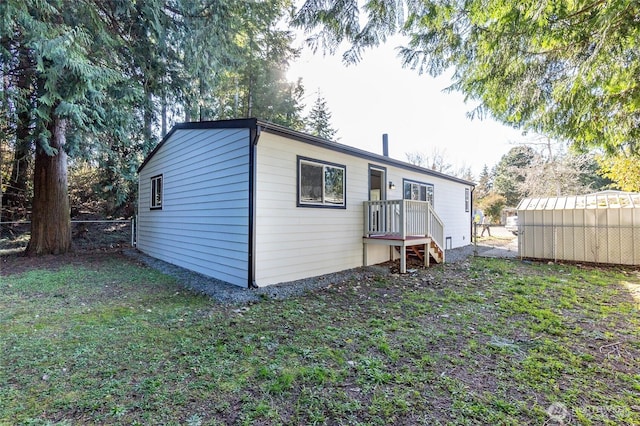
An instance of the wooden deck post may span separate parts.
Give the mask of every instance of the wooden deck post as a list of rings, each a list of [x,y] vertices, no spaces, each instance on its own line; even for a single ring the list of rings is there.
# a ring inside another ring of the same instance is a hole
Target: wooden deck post
[[[363,243],[363,266],[368,266],[367,263],[368,262],[367,255],[367,249],[368,245],[365,243]]]
[[[430,242],[428,243],[426,243],[424,247],[424,257],[425,255],[424,262],[426,267],[429,267],[430,265],[430,256],[429,252]]]

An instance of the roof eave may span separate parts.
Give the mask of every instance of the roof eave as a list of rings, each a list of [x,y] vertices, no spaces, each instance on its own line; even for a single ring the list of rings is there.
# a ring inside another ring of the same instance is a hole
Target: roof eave
[[[390,165],[424,174],[475,187],[475,183],[467,180],[405,162],[350,146],[293,130],[277,124],[255,118],[177,123],[171,130],[149,154],[138,168],[138,174],[160,148],[177,130],[190,129],[246,128],[253,129],[259,128],[270,133],[279,135],[309,144],[356,156],[380,163]]]
[[[350,146],[311,135],[300,132],[269,122],[258,120],[257,124],[265,131],[294,139],[306,143],[313,145],[327,148],[332,150],[349,154],[374,161],[421,173],[475,187],[475,183],[467,180],[405,162]]]

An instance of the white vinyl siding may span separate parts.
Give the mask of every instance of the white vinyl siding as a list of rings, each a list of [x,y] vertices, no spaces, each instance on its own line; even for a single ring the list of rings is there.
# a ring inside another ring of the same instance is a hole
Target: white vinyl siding
[[[261,286],[304,278],[362,266],[363,201],[368,198],[368,162],[362,159],[268,133],[263,131],[257,147],[256,254],[256,283]],[[321,162],[343,165],[346,171],[345,208],[297,208],[298,174],[298,155]]]
[[[256,284],[262,286],[296,280],[363,266],[363,202],[369,200],[369,165],[376,165],[371,160],[263,132],[257,147],[256,252]],[[346,174],[346,209],[296,208],[298,184],[298,156],[345,166]],[[464,207],[465,189],[467,185],[380,163],[380,167],[386,168],[386,180],[401,182],[405,179],[420,182],[428,181],[434,184],[436,211],[445,222],[445,237],[450,236],[452,248],[470,244],[470,218]],[[380,263],[390,259],[389,247],[369,245],[367,255],[369,263]],[[403,199],[402,184],[395,189],[387,191],[387,199]]]
[[[151,195],[151,177],[162,175],[162,210],[139,209],[137,247],[142,251],[161,260],[240,286],[248,286],[249,180],[249,129],[177,129],[165,142],[140,172],[139,186],[139,201],[147,205]]]

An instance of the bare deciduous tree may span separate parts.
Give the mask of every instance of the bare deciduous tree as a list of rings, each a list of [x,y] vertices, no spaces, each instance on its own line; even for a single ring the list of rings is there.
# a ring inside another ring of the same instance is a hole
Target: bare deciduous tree
[[[443,173],[452,173],[453,167],[451,164],[446,161],[446,150],[443,150],[438,147],[433,147],[430,155],[424,152],[417,151],[405,153],[406,158],[409,163]]]
[[[540,138],[524,143],[537,151],[533,161],[522,171],[525,178],[519,185],[521,192],[527,196],[543,197],[548,196],[558,196],[572,194],[581,194],[600,189],[594,172],[597,167],[594,155],[590,153],[575,153],[567,149],[565,144],[559,141],[555,141],[549,138]]]

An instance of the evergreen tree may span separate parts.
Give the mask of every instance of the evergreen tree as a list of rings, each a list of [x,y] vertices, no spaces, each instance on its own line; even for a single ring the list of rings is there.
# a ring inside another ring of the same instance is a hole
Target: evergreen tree
[[[534,161],[537,155],[531,147],[525,146],[517,146],[510,149],[501,159],[496,168],[495,176],[493,186],[495,193],[502,196],[507,207],[516,207],[520,200],[528,195],[522,186],[526,178],[526,170]]]
[[[0,132],[0,146],[11,148],[12,162],[1,152],[2,166],[8,161],[13,165],[11,173],[0,171],[3,185],[6,180],[19,194],[28,194],[28,176],[33,176],[32,233],[27,252],[31,254],[60,253],[70,250],[70,210],[67,185],[67,155],[98,171],[99,192],[113,208],[133,199],[137,165],[156,144],[158,128],[164,135],[171,119],[181,112],[187,120],[213,119],[253,115],[300,130],[305,126],[301,117],[303,88],[301,82],[290,83],[284,78],[287,65],[298,53],[292,46],[292,32],[275,29],[291,5],[290,0],[268,0],[261,2],[246,2],[242,0],[222,0],[214,4],[207,0],[163,0],[135,1],[7,0],[0,3],[0,72],[2,76]]]
[[[28,181],[33,164],[33,130],[31,121],[32,105],[35,94],[33,90],[34,67],[28,50],[16,40],[3,40],[2,44],[7,47],[3,50],[5,60],[1,61],[3,85],[0,89],[2,96],[0,102],[1,110],[7,113],[2,115],[3,124],[0,136],[13,154],[10,163],[11,169],[6,180],[6,190],[0,188],[3,196],[0,205],[2,212],[0,220],[12,220],[19,219],[18,215],[26,210],[27,200],[30,194]],[[23,93],[24,102],[17,102],[17,93]]]
[[[216,2],[215,7],[209,0],[197,0],[193,1],[181,0],[173,10],[176,22],[176,34],[169,39],[170,44],[177,45],[176,78],[171,80],[169,88],[177,89],[175,102],[181,106],[185,121],[200,121],[228,117],[224,111],[224,97],[220,92],[220,87],[225,85],[227,77],[244,65],[243,53],[238,46],[243,38],[241,32],[246,31],[245,24],[249,13],[247,3],[232,0]],[[229,115],[235,117],[236,110]]]
[[[112,24],[101,14],[97,4],[90,2],[77,3],[63,0],[46,2],[9,0],[2,5],[3,19],[0,25],[1,55],[4,70],[16,61],[16,55],[26,55],[29,59],[24,73],[32,75],[32,90],[18,90],[13,93],[11,102],[29,110],[29,123],[35,148],[34,179],[30,242],[26,254],[62,253],[71,250],[70,210],[67,189],[67,142],[69,134],[77,129],[84,130],[100,128],[103,111],[104,89],[121,78],[115,66],[118,62],[113,50],[115,38],[108,32]],[[11,47],[20,46],[18,50]]]
[[[316,100],[308,116],[306,130],[308,133],[321,138],[329,140],[333,140],[337,132],[331,125],[331,113],[328,108],[326,101],[321,95],[320,91],[318,91]]]
[[[174,44],[177,23],[166,12],[163,0],[152,0],[144,2],[121,1],[116,9],[103,2],[98,3],[99,13],[110,22],[118,22],[118,26],[111,25],[107,28],[114,40],[112,45],[117,59],[115,65],[122,78],[105,88],[103,92],[105,107],[101,114],[102,125],[75,129],[69,133],[66,150],[71,158],[82,164],[95,167],[97,179],[93,193],[98,194],[105,202],[106,209],[103,214],[113,214],[119,209],[133,202],[137,185],[137,167],[142,158],[157,144],[158,138],[156,130],[161,112],[161,100],[178,99],[181,85],[174,86],[177,55]]]
[[[359,60],[363,49],[383,43],[389,35],[400,32],[410,37],[409,45],[399,50],[405,65],[435,75],[454,69],[451,90],[460,90],[467,98],[479,101],[481,106],[472,115],[489,115],[509,125],[543,134],[555,139],[571,141],[579,149],[599,148],[614,154],[620,153],[640,163],[640,59],[640,38],[637,33],[640,4],[637,0],[614,0],[610,1],[578,0],[515,1],[511,0],[423,1],[367,0],[362,4],[356,0],[332,1],[307,0],[298,11],[294,22],[307,30],[319,30],[308,39],[313,47],[333,52],[346,44],[351,46],[342,56],[347,63]]]
[[[478,183],[475,189],[475,194],[478,199],[481,199],[485,197],[492,191],[493,187],[493,178],[489,171],[488,166],[485,164],[479,177]]]
[[[234,37],[232,65],[218,75],[215,89],[211,92],[215,102],[208,103],[210,118],[223,118],[256,117],[297,130],[303,130],[304,124],[301,114],[304,106],[302,100],[304,89],[301,81],[291,83],[286,80],[286,71],[289,63],[299,55],[299,50],[292,48],[293,36],[292,31],[277,29],[278,25],[289,2],[280,0],[270,0],[257,3],[253,2],[243,3],[239,14],[242,18],[241,22],[234,28],[237,32]]]

